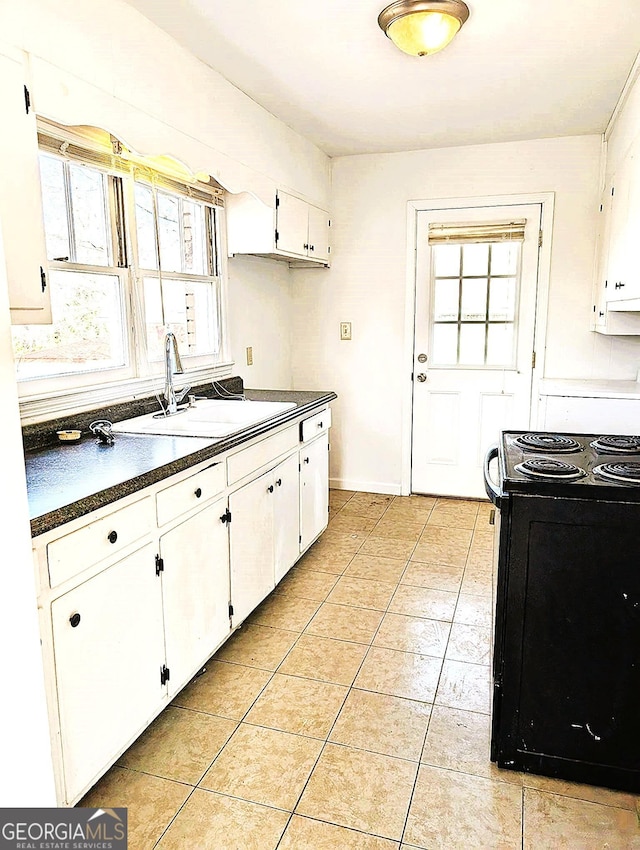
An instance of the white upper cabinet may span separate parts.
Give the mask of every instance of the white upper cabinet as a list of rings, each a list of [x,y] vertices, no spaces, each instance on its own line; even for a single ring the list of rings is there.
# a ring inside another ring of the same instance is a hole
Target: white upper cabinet
[[[3,117],[3,126],[11,129],[0,132],[0,215],[11,310],[11,319],[14,324],[51,324],[51,313],[49,291],[46,275],[46,254],[38,157],[36,119],[27,82],[25,63],[19,55],[10,57],[0,53],[0,105]]]
[[[331,252],[330,243],[330,217],[328,212],[288,193],[277,190],[273,207],[268,207],[247,192],[229,196],[226,203],[228,246],[228,255],[249,254],[287,261],[293,267],[328,266]]]

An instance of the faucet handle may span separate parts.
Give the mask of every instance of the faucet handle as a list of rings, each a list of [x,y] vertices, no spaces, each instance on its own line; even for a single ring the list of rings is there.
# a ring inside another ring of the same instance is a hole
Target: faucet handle
[[[191,390],[191,386],[187,385],[182,389],[178,392],[176,392],[176,402],[181,403]]]

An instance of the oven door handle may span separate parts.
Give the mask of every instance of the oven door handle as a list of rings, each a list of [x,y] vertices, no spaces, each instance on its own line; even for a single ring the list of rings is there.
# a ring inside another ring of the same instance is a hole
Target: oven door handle
[[[498,510],[502,509],[509,496],[492,480],[490,473],[490,465],[491,461],[498,457],[498,447],[496,443],[490,447],[487,452],[485,457],[483,470],[485,489],[491,501]]]

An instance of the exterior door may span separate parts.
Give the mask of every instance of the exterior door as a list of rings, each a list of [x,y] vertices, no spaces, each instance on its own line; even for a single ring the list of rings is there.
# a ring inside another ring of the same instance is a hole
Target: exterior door
[[[412,492],[477,498],[484,497],[482,463],[486,450],[503,429],[528,428],[530,421],[541,204],[530,204],[417,212],[416,296],[413,377]]]

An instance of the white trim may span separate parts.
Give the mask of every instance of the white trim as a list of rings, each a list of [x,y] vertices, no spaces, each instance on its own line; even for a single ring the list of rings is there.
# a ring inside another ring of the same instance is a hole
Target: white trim
[[[548,305],[555,192],[543,193],[413,200],[407,201],[407,234],[406,261],[404,372],[408,378],[402,391],[401,414],[401,495],[409,495],[411,491],[411,466],[413,387],[411,376],[413,369],[415,318],[417,237],[417,213],[423,211],[536,204],[541,204],[541,225],[543,237],[539,253],[539,259],[534,340],[534,349],[536,353],[536,365],[532,372],[531,406],[530,423],[537,421],[538,384],[544,374]]]
[[[401,487],[397,484],[338,478],[329,478],[329,485],[330,489],[355,491],[393,495],[401,495]]]
[[[162,392],[164,385],[164,378],[159,376],[152,376],[103,385],[98,387],[70,389],[49,394],[22,398],[20,402],[20,413],[22,425],[31,424],[48,419],[70,415],[84,411],[143,398]],[[188,383],[194,386],[230,376],[234,365],[233,360],[222,364],[194,369],[181,375],[181,386]]]
[[[604,141],[607,142],[614,129],[617,120],[620,113],[623,109],[630,92],[640,75],[640,53],[638,53],[624,85],[615,107],[610,118],[603,135]]]

